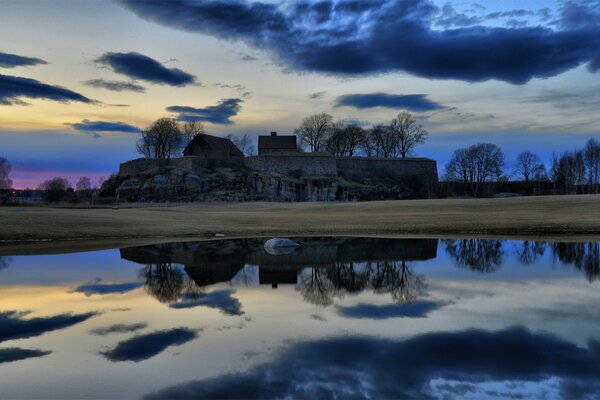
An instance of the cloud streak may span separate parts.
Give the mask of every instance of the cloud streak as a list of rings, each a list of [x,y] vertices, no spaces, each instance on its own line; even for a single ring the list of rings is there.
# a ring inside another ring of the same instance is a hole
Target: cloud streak
[[[600,13],[591,6],[580,5],[576,17],[564,10],[561,17],[560,30],[542,26],[532,27],[496,27],[478,26],[439,30],[431,28],[441,10],[428,0],[410,0],[402,1],[386,0],[367,2],[343,1],[297,2],[292,6],[257,1],[143,2],[132,0],[119,0],[120,4],[141,18],[169,27],[244,43],[271,53],[275,60],[292,69],[338,75],[360,75],[390,72],[407,72],[420,77],[478,82],[494,79],[522,85],[533,78],[548,78],[587,63],[590,71],[595,72],[600,68],[600,25],[589,21],[597,21]],[[587,21],[578,25],[572,20]]]
[[[380,107],[394,109],[403,109],[416,112],[422,112],[438,110],[444,107],[440,104],[428,99],[426,94],[421,94],[395,95],[384,93],[372,93],[368,94],[351,94],[340,96],[336,99],[336,107],[346,106],[353,107],[360,109],[364,109]]]
[[[110,81],[102,79],[93,79],[82,82],[87,86],[105,89],[107,90],[119,92],[124,91],[129,91],[142,93],[145,92],[145,88],[142,86],[132,82]]]
[[[136,289],[144,285],[142,282],[109,283],[101,283],[101,279],[97,279],[97,280],[91,283],[81,285],[73,289],[70,293],[82,293],[89,297],[93,295],[120,294],[128,292]]]
[[[127,76],[133,79],[137,79],[159,84],[163,84],[173,86],[185,86],[195,83],[196,77],[177,68],[167,68],[157,61],[147,56],[135,52],[121,53],[109,52],[104,54],[96,60],[96,63],[110,67],[115,72]]]
[[[43,64],[48,64],[47,62],[39,58],[22,56],[8,53],[0,52],[0,67],[5,68],[12,68],[22,66],[33,66]]]
[[[27,104],[20,98],[27,98],[51,100],[66,103],[73,101],[91,104],[96,102],[80,94],[65,88],[46,84],[34,79],[14,76],[0,75],[0,105],[23,105]]]
[[[209,122],[215,124],[222,124],[227,125],[235,123],[230,119],[239,113],[243,100],[236,98],[222,99],[214,106],[210,106],[202,108],[197,108],[186,106],[170,106],[165,110],[178,114],[177,119],[184,122],[194,121]]]
[[[0,312],[0,325],[2,328],[0,331],[0,343],[7,340],[28,338],[41,335],[48,332],[69,327],[84,321],[98,314],[93,312],[81,314],[61,314],[49,317],[40,317],[25,319],[24,317],[30,312],[26,311],[19,312],[15,311]]]
[[[170,308],[177,309],[183,309],[201,306],[218,309],[224,314],[236,316],[243,315],[242,307],[240,301],[232,296],[235,292],[234,290],[218,290],[207,293],[202,293],[195,295],[184,294],[178,302],[170,305]]]
[[[23,360],[31,358],[36,358],[41,357],[47,355],[51,353],[51,351],[45,351],[32,349],[12,348],[5,348],[0,350],[0,364],[5,363]]]
[[[176,328],[171,330],[158,331],[143,335],[136,336],[132,338],[118,343],[115,348],[101,353],[109,360],[115,362],[131,361],[136,362],[144,361],[161,353],[169,347],[182,345],[196,338],[198,333],[186,328]]]
[[[339,315],[347,318],[370,319],[409,318],[422,318],[427,317],[429,313],[449,304],[445,302],[438,302],[421,300],[408,304],[399,304],[377,305],[367,304],[361,303],[354,306],[338,306],[336,310]]]
[[[97,138],[102,133],[141,133],[140,129],[134,126],[122,122],[92,121],[85,119],[78,123],[65,123],[66,126],[69,126],[76,130],[93,136]]]

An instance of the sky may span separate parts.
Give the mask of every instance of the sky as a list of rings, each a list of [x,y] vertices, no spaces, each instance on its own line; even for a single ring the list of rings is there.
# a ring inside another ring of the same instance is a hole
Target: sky
[[[16,188],[35,187],[43,180],[62,175],[74,184],[80,176],[90,176],[93,181],[117,171],[119,163],[136,158],[135,145],[141,130],[160,117],[202,121],[208,134],[220,135],[249,133],[252,137],[274,131],[290,135],[305,116],[326,111],[338,120],[357,121],[365,126],[389,121],[400,111],[410,111],[430,133],[427,143],[417,148],[414,155],[436,159],[440,173],[454,150],[480,142],[496,143],[505,151],[509,165],[520,151],[532,150],[548,161],[552,153],[579,148],[591,137],[600,138],[600,1],[530,1],[338,0],[311,1],[189,0],[145,2],[129,1],[0,1],[0,154],[13,164],[12,179]]]

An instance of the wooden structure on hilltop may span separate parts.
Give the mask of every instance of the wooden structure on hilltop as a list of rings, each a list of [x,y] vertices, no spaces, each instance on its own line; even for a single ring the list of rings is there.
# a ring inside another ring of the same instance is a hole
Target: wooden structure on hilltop
[[[196,156],[214,160],[229,160],[233,158],[240,158],[244,157],[242,152],[230,139],[204,134],[197,134],[194,138],[186,147],[183,151],[183,156]]]
[[[258,155],[264,154],[283,152],[298,152],[295,135],[277,136],[277,132],[271,132],[271,136],[258,136]]]

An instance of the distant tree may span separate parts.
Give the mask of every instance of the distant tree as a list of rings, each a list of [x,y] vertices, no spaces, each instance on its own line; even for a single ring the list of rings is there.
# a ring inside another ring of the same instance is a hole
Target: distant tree
[[[45,181],[38,186],[38,190],[44,191],[44,196],[47,201],[52,202],[58,202],[65,199],[68,190],[70,185],[67,179],[62,177],[56,177]]]
[[[446,178],[451,181],[457,181],[472,184],[474,194],[478,194],[481,183],[492,180],[498,180],[502,177],[505,161],[505,157],[501,149],[496,145],[489,143],[479,143],[469,147],[455,150],[451,159],[446,166]]]
[[[586,168],[585,155],[584,151],[566,151],[559,156],[555,154],[553,155],[551,169],[551,178],[554,184],[555,191],[561,192],[566,194],[576,192],[586,184]]]
[[[176,119],[166,118],[160,118],[144,131],[136,146],[138,152],[146,157],[161,158],[169,158],[179,152],[184,142],[183,134]]]
[[[383,132],[385,128],[383,125],[374,125],[371,129],[365,130],[364,134],[361,141],[359,145],[366,156],[371,157],[382,157],[382,150],[380,144],[381,142],[380,137]]]
[[[535,180],[541,176],[545,175],[545,168],[539,156],[535,154],[528,151],[526,151],[519,154],[516,159],[514,166],[515,173],[526,183],[529,183],[533,179]]]
[[[105,176],[100,176],[98,179],[98,187],[101,188],[104,183],[107,179]]]
[[[358,126],[345,124],[342,120],[332,124],[331,132],[326,141],[325,149],[332,154],[339,156],[353,156],[363,141],[363,137],[365,133],[364,129]]]
[[[390,130],[390,135],[396,143],[397,149],[402,158],[405,158],[416,146],[424,143],[428,137],[428,133],[417,121],[413,114],[406,112],[400,112],[391,122],[388,129]]]
[[[11,165],[6,158],[0,157],[0,190],[11,190],[13,182],[9,177],[9,175],[12,169]]]
[[[386,158],[393,158],[398,156],[398,148],[397,141],[392,130],[390,129],[388,125],[378,124],[371,128],[367,135],[371,136],[371,142],[373,143],[374,147],[375,156]]]
[[[247,133],[240,136],[235,135],[231,134],[227,135],[226,138],[230,139],[242,152],[245,156],[256,155],[256,149],[253,144],[253,140],[251,136]]]
[[[190,121],[185,123],[181,126],[182,136],[182,142],[181,147],[184,148],[193,140],[196,135],[205,133],[204,127],[202,123],[198,121]]]
[[[80,178],[76,184],[76,190],[79,191],[88,191],[92,189],[91,181],[89,177],[80,177]]]
[[[318,152],[324,150],[327,139],[331,132],[332,128],[333,117],[330,114],[322,113],[305,117],[302,121],[299,128],[294,131],[304,145],[308,146],[311,152]]]
[[[588,192],[592,193],[598,193],[600,184],[600,143],[592,138],[586,144],[584,148],[584,153],[585,163],[587,170]]]

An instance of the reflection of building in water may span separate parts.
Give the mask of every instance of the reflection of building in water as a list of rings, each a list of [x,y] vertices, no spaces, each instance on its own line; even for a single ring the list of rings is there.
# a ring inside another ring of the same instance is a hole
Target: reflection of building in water
[[[246,273],[245,265],[258,265],[258,283],[270,285],[274,288],[286,284],[296,285],[307,301],[324,304],[331,300],[322,300],[371,289],[378,293],[390,293],[397,301],[408,301],[415,296],[406,293],[418,293],[412,289],[418,285],[405,261],[434,259],[437,251],[437,240],[429,239],[326,238],[308,238],[302,240],[302,245],[290,254],[272,255],[264,251],[262,239],[243,239],[220,241],[194,242],[164,244],[120,249],[122,258],[146,265],[143,275],[147,278],[147,291],[163,301],[175,301],[178,296],[171,292],[178,287],[180,291],[189,290],[189,285],[184,282],[178,284],[177,274],[160,271],[158,264],[180,264],[198,289],[218,283],[230,281],[238,275]],[[162,277],[175,280],[169,283],[157,281]],[[170,293],[165,288],[173,289]]]

